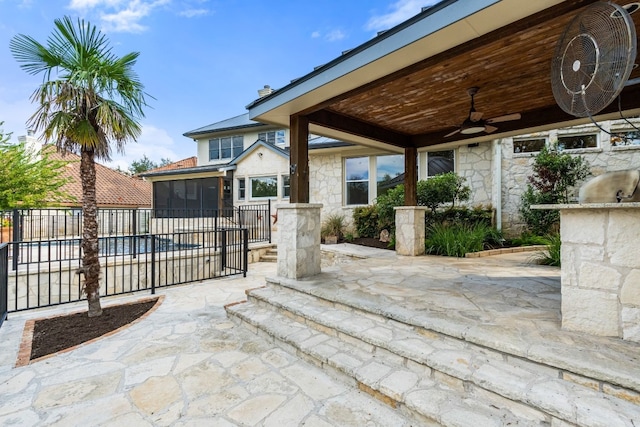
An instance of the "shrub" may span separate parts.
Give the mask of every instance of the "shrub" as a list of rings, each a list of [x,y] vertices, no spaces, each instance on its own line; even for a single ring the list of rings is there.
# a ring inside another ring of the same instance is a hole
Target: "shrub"
[[[559,221],[559,211],[555,210],[534,210],[529,206],[537,204],[553,204],[558,202],[551,193],[537,192],[529,185],[521,197],[521,203],[519,211],[521,216],[526,225],[528,231],[536,235],[544,235],[558,228]]]
[[[482,251],[488,247],[500,246],[502,240],[502,236],[500,232],[494,228],[481,224],[470,225],[466,224],[454,225],[435,224],[429,228],[428,236],[425,242],[425,248],[427,253],[431,254],[460,257],[464,257],[466,253]]]
[[[328,236],[336,236],[339,240],[343,237],[345,226],[345,220],[344,215],[338,214],[330,214],[322,224],[321,233],[321,237],[324,238]]]
[[[423,206],[427,206],[433,214],[440,206],[450,203],[452,209],[457,201],[460,202],[469,200],[470,194],[470,188],[464,184],[466,178],[459,176],[453,172],[437,175],[432,177],[427,180],[422,180],[418,182],[417,187],[418,205]]]
[[[376,206],[378,217],[377,230],[378,232],[386,228],[393,235],[395,231],[395,214],[394,207],[400,206],[404,205],[404,185],[398,185],[377,198],[375,206]]]
[[[378,210],[376,205],[370,205],[354,208],[353,215],[354,225],[358,236],[363,237],[368,237],[372,238],[377,236],[379,234],[378,223]]]
[[[456,207],[440,211],[426,213],[426,224],[483,224],[489,227],[493,226],[493,210],[491,206],[485,207],[480,205],[471,209],[464,207]]]
[[[524,232],[518,237],[510,240],[510,244],[513,246],[521,246],[542,245],[548,245],[549,241],[547,237],[536,235],[529,232]]]
[[[521,196],[520,214],[528,229],[535,234],[544,235],[556,230],[559,222],[559,213],[554,210],[530,210],[530,204],[545,204],[568,203],[570,190],[580,181],[589,176],[589,163],[581,156],[573,156],[567,153],[563,153],[543,147],[535,158],[533,166],[533,173],[529,178],[527,189]]]
[[[543,265],[547,265],[561,267],[561,239],[559,234],[554,234],[545,236],[547,243],[545,251],[536,256],[536,262]]]
[[[456,202],[468,201],[470,194],[470,188],[464,184],[466,178],[458,176],[454,172],[450,172],[432,177],[427,180],[420,180],[417,184],[417,200],[419,206],[427,206],[430,210],[430,214],[434,217],[438,214],[437,209],[446,204],[450,204],[449,210],[454,209]],[[377,226],[378,230],[388,229],[392,235],[395,231],[395,214],[394,207],[400,206],[404,206],[404,185],[399,185],[376,199],[376,204],[378,215],[378,222]]]

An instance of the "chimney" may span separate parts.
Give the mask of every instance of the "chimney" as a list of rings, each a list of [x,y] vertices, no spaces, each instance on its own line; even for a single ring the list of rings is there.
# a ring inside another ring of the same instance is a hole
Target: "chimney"
[[[259,89],[258,92],[260,98],[264,97],[271,94],[273,91],[273,90],[269,85],[265,85],[263,89]]]

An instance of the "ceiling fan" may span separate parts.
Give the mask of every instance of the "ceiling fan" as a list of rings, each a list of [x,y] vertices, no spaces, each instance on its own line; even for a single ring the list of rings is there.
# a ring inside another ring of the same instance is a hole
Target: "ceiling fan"
[[[516,113],[500,116],[488,119],[482,119],[483,113],[475,111],[474,98],[480,88],[475,86],[469,88],[467,91],[471,99],[471,106],[468,117],[464,121],[459,128],[444,137],[449,137],[459,133],[466,135],[474,134],[482,132],[489,133],[495,132],[498,128],[490,124],[509,121],[518,120],[522,117],[520,113]]]

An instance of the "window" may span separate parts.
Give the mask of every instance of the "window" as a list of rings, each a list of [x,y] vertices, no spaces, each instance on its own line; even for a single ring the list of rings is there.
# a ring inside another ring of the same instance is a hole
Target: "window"
[[[290,196],[290,176],[288,175],[283,175],[282,178],[282,197],[285,198],[289,198]]]
[[[209,160],[218,160],[231,159],[239,155],[243,150],[243,136],[234,136],[230,137],[226,137],[216,138],[209,140]]]
[[[598,147],[598,141],[597,134],[588,134],[584,135],[576,135],[558,136],[558,151],[574,149],[593,148]]]
[[[447,150],[445,151],[436,151],[427,153],[427,176],[430,177],[454,171],[454,150]]]
[[[387,155],[385,156],[376,156],[376,172],[377,192],[376,197],[386,193],[386,192],[400,184],[402,184],[404,179],[404,155]]]
[[[351,158],[345,159],[346,195],[346,205],[369,204],[369,157],[360,157],[358,158]]]
[[[238,200],[245,200],[246,194],[246,187],[245,189],[246,182],[244,178],[240,178],[239,180],[238,178]]]
[[[520,153],[539,152],[546,144],[546,138],[537,138],[535,139],[529,139],[513,140],[513,149],[514,153]]]
[[[270,176],[268,177],[256,177],[250,179],[251,187],[251,198],[277,198],[277,176]]]
[[[636,146],[640,145],[640,131],[634,130],[630,130],[621,132],[613,133],[611,137],[611,146]]]
[[[277,130],[273,131],[263,132],[258,134],[258,139],[271,144],[280,145],[285,145],[285,130]]]

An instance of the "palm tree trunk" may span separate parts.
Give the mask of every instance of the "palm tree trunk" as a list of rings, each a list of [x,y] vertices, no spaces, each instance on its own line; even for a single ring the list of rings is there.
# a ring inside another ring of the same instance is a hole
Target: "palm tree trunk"
[[[84,291],[87,296],[88,304],[88,317],[100,316],[102,312],[99,293],[100,287],[99,279],[100,271],[98,240],[96,185],[95,152],[91,149],[82,149],[81,153],[80,174],[82,185],[83,232],[82,237],[82,270],[84,274]]]

